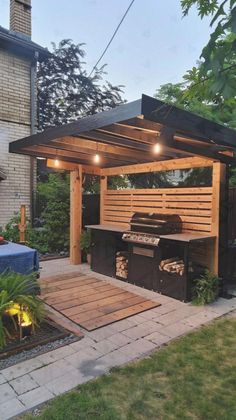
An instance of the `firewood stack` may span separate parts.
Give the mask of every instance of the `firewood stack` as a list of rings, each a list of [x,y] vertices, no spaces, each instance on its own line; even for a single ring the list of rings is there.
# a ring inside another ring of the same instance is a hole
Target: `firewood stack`
[[[174,273],[178,274],[182,276],[184,273],[184,262],[181,258],[177,257],[171,257],[173,258],[166,259],[161,261],[159,267],[160,271],[166,271],[170,273]]]
[[[120,252],[117,252],[116,257],[116,276],[125,279],[127,279],[128,275],[128,253],[124,251]]]

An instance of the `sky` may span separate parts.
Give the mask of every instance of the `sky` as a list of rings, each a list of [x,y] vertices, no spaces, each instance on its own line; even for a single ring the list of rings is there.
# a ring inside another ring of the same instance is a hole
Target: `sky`
[[[207,42],[210,34],[209,19],[201,21],[194,9],[183,19],[179,0],[135,0],[133,5],[105,56],[100,64],[107,64],[106,71],[107,71],[106,80],[116,85],[124,85],[124,98],[130,101],[140,98],[142,93],[153,96],[155,92],[162,84],[179,82],[186,71],[194,66],[199,58],[202,49]],[[32,0],[32,40],[50,49],[52,41],[58,43],[61,39],[70,38],[76,43],[84,43],[84,49],[86,53],[86,69],[90,72],[109,40],[131,0]],[[0,25],[9,29],[9,6],[10,0],[0,0]]]

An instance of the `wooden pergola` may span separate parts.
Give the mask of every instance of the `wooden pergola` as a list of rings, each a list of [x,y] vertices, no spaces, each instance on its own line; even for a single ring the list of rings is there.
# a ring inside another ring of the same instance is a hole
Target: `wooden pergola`
[[[225,241],[225,235],[221,209],[227,207],[227,165],[236,164],[234,153],[236,146],[236,132],[223,126],[143,94],[141,99],[125,104],[113,109],[80,119],[72,123],[51,128],[39,133],[10,143],[9,152],[47,158],[47,165],[57,169],[65,169],[71,171],[70,252],[71,263],[81,264],[80,239],[82,224],[82,187],[83,173],[98,175],[100,179],[100,194],[101,224],[114,224],[127,226],[134,211],[155,211],[163,213],[178,212],[183,220],[183,227],[186,232],[194,232],[199,235],[208,235],[214,237],[214,245],[211,250],[211,267],[217,274],[219,265],[219,250],[220,238]],[[107,188],[107,176],[197,168],[212,167],[212,187],[202,187],[112,191]],[[99,164],[94,164],[94,156],[97,152],[102,157]],[[153,147],[158,142],[161,147],[160,153],[154,154]]]

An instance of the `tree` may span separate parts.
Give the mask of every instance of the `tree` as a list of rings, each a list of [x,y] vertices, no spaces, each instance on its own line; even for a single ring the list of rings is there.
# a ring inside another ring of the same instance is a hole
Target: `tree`
[[[208,15],[212,16],[211,25],[214,29],[207,44],[203,49],[201,55],[202,60],[202,65],[200,68],[199,79],[209,80],[214,78],[214,82],[211,85],[212,94],[217,94],[226,99],[235,98],[236,86],[236,4],[236,0],[181,0],[181,4],[184,16],[186,16],[192,6],[196,6],[201,19]]]
[[[106,74],[105,70],[105,66],[94,70],[93,76],[88,76],[86,68],[86,63],[84,62],[85,52],[82,48],[84,44],[74,44],[70,39],[65,39],[60,42],[58,46],[52,42],[53,51],[52,55],[44,59],[38,66],[38,97],[39,129],[44,129],[51,126],[68,123],[76,120],[79,118],[112,108],[124,102],[122,98],[122,86],[114,86],[110,83],[103,80]]]

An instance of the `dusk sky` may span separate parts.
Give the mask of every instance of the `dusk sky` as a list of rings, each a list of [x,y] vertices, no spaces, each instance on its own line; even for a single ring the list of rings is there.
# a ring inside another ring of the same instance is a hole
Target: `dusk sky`
[[[100,64],[107,64],[107,74],[106,79],[114,84],[124,84],[124,97],[128,100],[138,99],[142,93],[153,95],[156,89],[162,84],[170,82],[174,83],[180,81],[183,74],[195,64],[203,47],[209,39],[210,30],[208,18],[201,21],[194,9],[187,17],[182,18],[180,0],[136,0],[133,5],[108,51]],[[32,0],[32,8],[33,40],[41,45],[49,48],[52,41],[58,43],[61,39],[70,38],[76,43],[85,43],[87,70],[90,71],[105,47],[118,23],[129,4],[131,0]],[[9,28],[9,6],[10,0],[0,0],[0,25]]]

